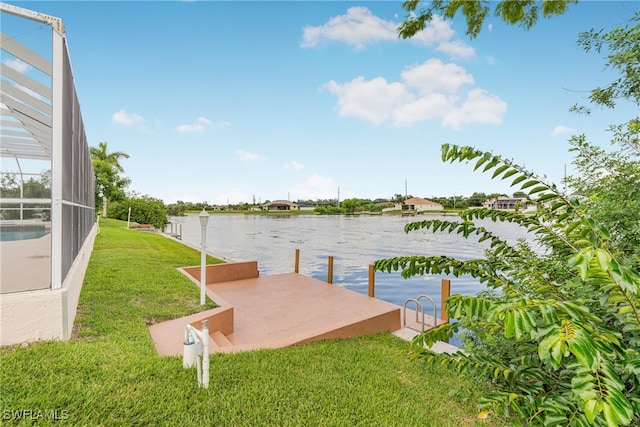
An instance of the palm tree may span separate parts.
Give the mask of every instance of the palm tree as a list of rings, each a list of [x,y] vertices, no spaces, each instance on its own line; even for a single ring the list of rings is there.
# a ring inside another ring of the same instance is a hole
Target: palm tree
[[[90,147],[90,151],[91,155],[93,161],[104,161],[114,167],[120,172],[124,172],[124,170],[118,161],[122,158],[128,159],[129,155],[121,151],[118,151],[110,153],[107,152],[107,142],[103,142],[98,143],[98,148],[94,147]]]
[[[97,147],[90,147],[90,152],[96,180],[96,200],[99,200],[99,196],[102,196],[102,216],[107,217],[107,203],[108,199],[123,191],[124,187],[129,183],[129,179],[119,176],[124,170],[120,163],[120,159],[126,159],[130,156],[122,151],[108,152],[107,142],[100,142]]]

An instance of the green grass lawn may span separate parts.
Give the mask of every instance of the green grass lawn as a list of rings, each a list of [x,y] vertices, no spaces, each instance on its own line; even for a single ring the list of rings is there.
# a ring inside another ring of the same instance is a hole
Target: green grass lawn
[[[199,312],[199,288],[175,269],[200,263],[200,254],[196,250],[159,235],[125,229],[125,222],[103,219],[85,278],[72,340],[68,341],[41,342],[0,348],[0,413],[2,425],[145,426],[252,426],[263,425],[292,426],[445,426],[501,425],[500,420],[478,421],[476,403],[483,390],[479,385],[464,381],[448,371],[431,369],[408,355],[409,343],[387,333],[352,339],[327,341],[283,349],[212,355],[210,389],[198,389],[195,369],[184,370],[181,357],[161,357],[156,354],[147,328],[148,324]],[[204,309],[216,307],[212,301]],[[210,257],[209,263],[220,262]],[[26,417],[18,422],[17,415]]]

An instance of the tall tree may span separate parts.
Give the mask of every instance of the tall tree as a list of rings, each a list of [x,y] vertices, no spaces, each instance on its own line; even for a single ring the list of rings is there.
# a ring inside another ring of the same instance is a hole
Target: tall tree
[[[129,158],[129,155],[121,151],[108,152],[107,142],[100,142],[97,147],[90,147],[90,152],[95,175],[95,179],[96,203],[102,206],[95,206],[102,209],[102,216],[107,217],[107,205],[108,201],[122,199],[125,195],[124,189],[129,185],[130,180],[122,175],[124,170],[119,160]]]
[[[482,206],[483,204],[488,198],[485,193],[479,192],[474,192],[467,200],[469,206]]]

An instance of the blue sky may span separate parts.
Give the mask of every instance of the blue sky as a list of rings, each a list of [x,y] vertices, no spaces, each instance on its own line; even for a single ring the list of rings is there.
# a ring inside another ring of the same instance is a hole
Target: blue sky
[[[574,103],[585,103],[589,90],[614,78],[602,54],[584,52],[576,43],[580,31],[624,25],[639,6],[637,1],[584,1],[572,6],[563,16],[542,20],[528,32],[489,16],[480,35],[471,41],[464,33],[465,24],[461,16],[450,22],[436,18],[422,35],[412,40],[400,40],[394,31],[405,15],[400,2],[360,1],[292,2],[276,1],[196,2],[11,2],[7,3],[63,18],[77,90],[90,146],[106,140],[111,151],[125,151],[131,157],[121,162],[132,183],[129,189],[174,203],[178,200],[215,204],[290,199],[343,198],[378,198],[407,193],[421,197],[469,195],[476,191],[513,193],[507,183],[473,171],[469,165],[441,163],[440,144],[470,145],[508,157],[559,184],[566,166],[571,174],[567,139],[573,133],[585,133],[592,142],[609,147],[608,125],[620,123],[637,113],[637,106],[621,104],[615,111],[596,109],[589,118],[567,112]],[[11,21],[3,17],[3,32],[23,38],[39,37],[38,23]]]

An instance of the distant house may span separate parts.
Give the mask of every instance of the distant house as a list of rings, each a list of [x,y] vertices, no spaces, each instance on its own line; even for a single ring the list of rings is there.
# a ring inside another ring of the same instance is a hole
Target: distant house
[[[486,200],[483,204],[483,207],[491,209],[500,210],[506,210],[515,211],[517,205],[520,210],[525,210],[527,206],[527,198],[515,198],[503,196],[499,196],[501,197]]]
[[[299,210],[308,211],[314,211],[316,206],[311,204],[306,204],[302,203],[304,204],[299,204],[298,207]]]
[[[262,207],[266,210],[273,211],[282,211],[295,210],[299,210],[299,206],[296,203],[285,200],[276,200],[269,203],[265,203]]]
[[[440,204],[432,201],[417,197],[412,197],[414,198],[407,199],[401,204],[396,205],[396,209],[400,209],[403,211],[412,211],[416,213],[424,211],[440,211],[445,208]]]
[[[385,201],[381,202],[378,202],[374,205],[382,209],[389,208],[393,208],[394,205],[393,202],[389,201]]]

